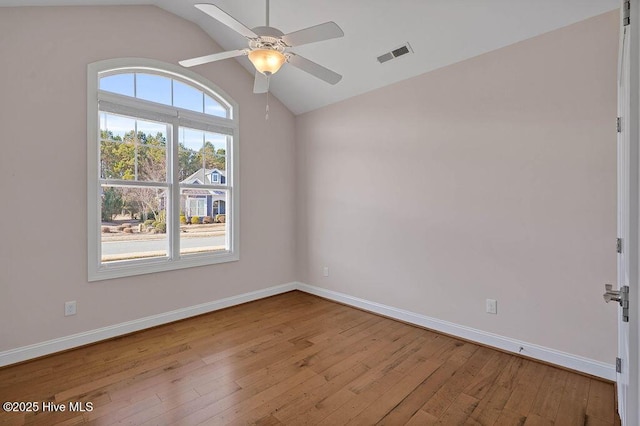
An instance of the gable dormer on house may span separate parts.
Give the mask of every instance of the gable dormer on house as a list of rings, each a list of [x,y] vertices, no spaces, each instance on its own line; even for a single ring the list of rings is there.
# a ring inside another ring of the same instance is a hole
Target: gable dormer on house
[[[201,168],[195,172],[180,182],[180,183],[185,184],[196,184],[213,185],[220,184],[222,185],[226,184],[226,171],[217,168],[209,169]]]
[[[210,172],[209,178],[212,184],[226,184],[226,175],[225,171],[222,171],[218,169],[212,169],[214,170]]]

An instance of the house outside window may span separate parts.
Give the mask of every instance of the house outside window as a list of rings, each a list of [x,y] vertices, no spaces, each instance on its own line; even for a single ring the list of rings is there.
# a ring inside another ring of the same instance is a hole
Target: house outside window
[[[238,109],[234,102],[213,84],[195,73],[174,65],[145,59],[115,59],[90,64],[88,70],[88,209],[89,281],[98,280],[237,260],[239,256],[238,245]]]

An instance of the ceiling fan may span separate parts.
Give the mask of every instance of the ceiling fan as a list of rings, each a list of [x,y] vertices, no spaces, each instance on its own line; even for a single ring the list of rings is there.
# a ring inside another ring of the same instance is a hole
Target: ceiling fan
[[[330,84],[336,84],[342,79],[341,75],[290,51],[291,47],[327,40],[344,36],[343,30],[334,22],[328,22],[286,34],[276,28],[269,26],[269,0],[266,0],[266,25],[250,29],[216,6],[211,4],[195,4],[195,7],[245,37],[248,41],[248,48],[217,53],[191,59],[179,61],[179,64],[185,67],[189,67],[240,56],[247,56],[256,69],[254,85],[254,93],[267,93],[269,88],[269,77],[277,72],[285,62],[294,66]]]

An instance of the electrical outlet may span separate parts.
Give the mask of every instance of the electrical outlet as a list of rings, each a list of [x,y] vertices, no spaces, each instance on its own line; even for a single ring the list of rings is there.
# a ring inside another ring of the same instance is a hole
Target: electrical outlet
[[[65,316],[69,316],[76,315],[76,310],[77,306],[76,305],[76,301],[67,301],[69,302],[65,302]]]
[[[486,312],[490,314],[497,314],[497,301],[494,299],[486,299]]]
[[[324,266],[323,269],[323,275],[324,277],[328,277],[329,275],[329,268],[328,266]]]

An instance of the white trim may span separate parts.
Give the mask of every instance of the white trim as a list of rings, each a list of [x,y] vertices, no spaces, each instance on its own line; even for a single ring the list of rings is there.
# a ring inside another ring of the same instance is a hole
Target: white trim
[[[509,352],[520,354],[532,358],[613,381],[616,379],[615,365],[605,363],[522,341],[445,321],[397,308],[326,289],[297,282],[297,288],[302,291],[351,306],[402,321],[496,348]]]
[[[211,265],[237,261],[239,260],[239,254],[230,250],[222,250],[214,252],[196,253],[181,256],[180,261],[170,261],[168,257],[162,257],[138,260],[103,263],[99,268],[97,277],[90,276],[88,281],[94,281],[148,274],[153,273],[176,270],[194,267]]]
[[[297,290],[297,283],[288,283],[218,300],[176,310],[114,325],[84,332],[18,348],[0,352],[0,367],[89,344],[145,329],[218,310],[256,300],[291,291]]]
[[[637,171],[638,160],[631,155],[632,147],[630,136],[631,127],[628,122],[630,117],[630,31],[631,27],[623,26],[622,19],[624,13],[621,7],[617,92],[618,99],[617,114],[620,125],[617,136],[617,237],[621,239],[621,248],[617,256],[617,289],[629,284],[632,289],[636,274],[634,270],[637,242],[637,236],[633,230],[635,226],[637,211],[633,201],[636,197],[637,185],[632,177]],[[622,308],[613,306],[617,311],[618,339],[617,354],[621,362],[620,371],[617,375],[617,398],[618,414],[623,425],[628,425],[627,415],[629,400],[628,396],[629,380],[631,370],[629,364],[629,322],[622,322]]]
[[[627,422],[622,426],[640,425],[640,317],[638,313],[640,309],[640,269],[639,254],[640,210],[638,192],[640,177],[638,173],[640,149],[640,27],[640,0],[631,0],[630,75],[630,113],[629,117],[630,141],[632,148],[631,158],[634,167],[630,182],[633,187],[630,192],[633,197],[630,201],[634,210],[630,218],[633,226],[630,230],[633,235],[633,240],[630,244],[630,259],[629,269],[633,274],[629,281],[630,291],[629,354],[629,382],[627,397],[628,404],[626,415]]]
[[[84,332],[6,351],[0,353],[0,367],[66,350],[198,315],[291,291],[298,290],[388,317],[513,353],[519,353],[530,358],[546,362],[609,380],[615,381],[616,375],[614,365],[605,363],[522,341],[445,321],[326,289],[297,282],[289,283],[176,310],[135,320]]]

